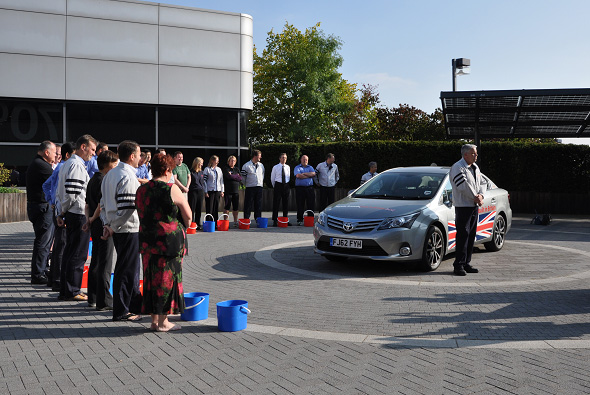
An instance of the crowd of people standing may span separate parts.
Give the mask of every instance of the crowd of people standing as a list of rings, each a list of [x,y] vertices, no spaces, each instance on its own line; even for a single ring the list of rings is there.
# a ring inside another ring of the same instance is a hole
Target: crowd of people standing
[[[244,186],[243,218],[250,219],[253,210],[255,218],[262,216],[262,194],[265,172],[261,152],[254,149],[250,160],[239,169],[236,156],[230,156],[221,168],[219,156],[211,156],[205,168],[203,158],[195,157],[190,168],[184,162],[183,152],[177,151],[172,157],[160,148],[153,156],[149,150],[142,151],[136,142],[128,140],[119,143],[116,153],[87,133],[73,143],[57,144],[46,140],[39,145],[37,155],[27,170],[27,211],[35,233],[31,267],[31,284],[48,284],[62,301],[83,301],[100,311],[113,311],[112,321],[136,321],[149,314],[152,320],[151,329],[155,331],[173,331],[181,328],[169,322],[166,316],[183,312],[182,261],[188,250],[186,230],[192,222],[202,229],[201,208],[205,205],[205,214],[217,222],[220,203],[228,220],[231,211],[236,228],[238,224],[240,187]],[[309,165],[307,156],[303,154],[293,172],[286,163],[287,155],[283,152],[271,172],[271,185],[273,189],[273,220],[276,227],[280,204],[283,216],[287,218],[291,177],[295,179],[298,225],[302,225],[305,209],[313,211],[315,207],[314,183],[320,187],[320,211],[334,201],[334,188],[340,177],[334,155],[330,154],[315,168]],[[82,278],[91,238],[93,242],[89,269],[87,293],[82,292]],[[140,270],[143,270],[143,296],[139,288]],[[111,293],[111,273],[115,251],[116,255]]]

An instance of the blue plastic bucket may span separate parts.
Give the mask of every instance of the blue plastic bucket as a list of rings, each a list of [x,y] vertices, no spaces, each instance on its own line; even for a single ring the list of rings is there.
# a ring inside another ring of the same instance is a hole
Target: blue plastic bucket
[[[268,226],[268,218],[260,217],[256,219],[257,223],[257,227],[260,228],[267,228]]]
[[[250,312],[248,308],[248,302],[244,300],[229,300],[217,303],[217,308],[218,328],[220,331],[229,332],[239,331],[245,329],[247,325],[247,317]]]
[[[111,273],[110,285],[110,289],[109,290],[111,295],[113,295],[113,287],[114,277],[114,273]]]
[[[215,232],[215,222],[214,220],[210,221],[205,221],[207,220],[203,221],[203,231],[206,232]],[[206,214],[205,216],[205,220],[209,215],[212,219],[214,219],[212,215],[210,214]]]
[[[190,293],[184,293],[185,305],[185,311],[181,315],[181,319],[184,321],[196,321],[203,320],[208,318],[209,300],[209,294],[200,292],[194,292]]]

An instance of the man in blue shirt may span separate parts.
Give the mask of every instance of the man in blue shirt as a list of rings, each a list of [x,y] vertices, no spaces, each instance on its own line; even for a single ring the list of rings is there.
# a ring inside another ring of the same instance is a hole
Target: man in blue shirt
[[[99,171],[99,169],[97,163],[97,158],[100,153],[106,150],[108,150],[108,146],[106,143],[100,142],[99,142],[96,149],[96,153],[89,161],[85,162],[89,177],[92,178],[93,174]]]
[[[295,183],[296,189],[297,215],[297,225],[301,226],[303,222],[305,204],[307,201],[307,209],[313,212],[315,204],[315,193],[313,187],[313,180],[316,175],[315,169],[311,166],[307,164],[309,160],[307,155],[302,155],[300,161],[302,162],[294,168]]]
[[[67,142],[61,146],[62,160],[58,163],[51,176],[46,180],[42,186],[43,191],[52,211],[54,227],[53,242],[50,271],[48,278],[48,286],[51,285],[53,292],[60,292],[60,280],[62,259],[66,241],[66,228],[57,226],[56,215],[56,210],[60,210],[58,206],[56,209],[56,194],[59,176],[59,171],[61,167],[70,157],[74,151],[74,143]]]
[[[148,182],[149,180],[149,173],[148,168],[146,164],[147,159],[147,155],[146,152],[141,152],[139,165],[136,171],[136,175],[140,184],[144,184]]]

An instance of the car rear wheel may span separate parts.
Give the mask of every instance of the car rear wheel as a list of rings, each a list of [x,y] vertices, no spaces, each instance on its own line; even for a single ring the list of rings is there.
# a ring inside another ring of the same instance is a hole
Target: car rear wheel
[[[426,271],[432,271],[437,269],[441,265],[445,250],[443,234],[439,228],[435,226],[431,226],[427,233],[423,250],[423,255],[421,264],[421,268]]]
[[[335,262],[339,262],[344,261],[348,258],[344,256],[328,255],[323,255],[323,257],[330,261]]]
[[[493,252],[498,251],[503,247],[505,239],[506,229],[506,220],[502,215],[498,215],[498,216],[494,225],[492,239],[491,241],[484,243],[484,247],[489,251]]]

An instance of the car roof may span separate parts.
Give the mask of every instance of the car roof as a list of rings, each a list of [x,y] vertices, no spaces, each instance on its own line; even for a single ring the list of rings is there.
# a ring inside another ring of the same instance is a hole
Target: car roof
[[[387,170],[382,173],[392,172],[415,173],[431,173],[446,174],[450,171],[450,167],[435,166],[415,166],[411,167],[400,167],[394,168]]]

